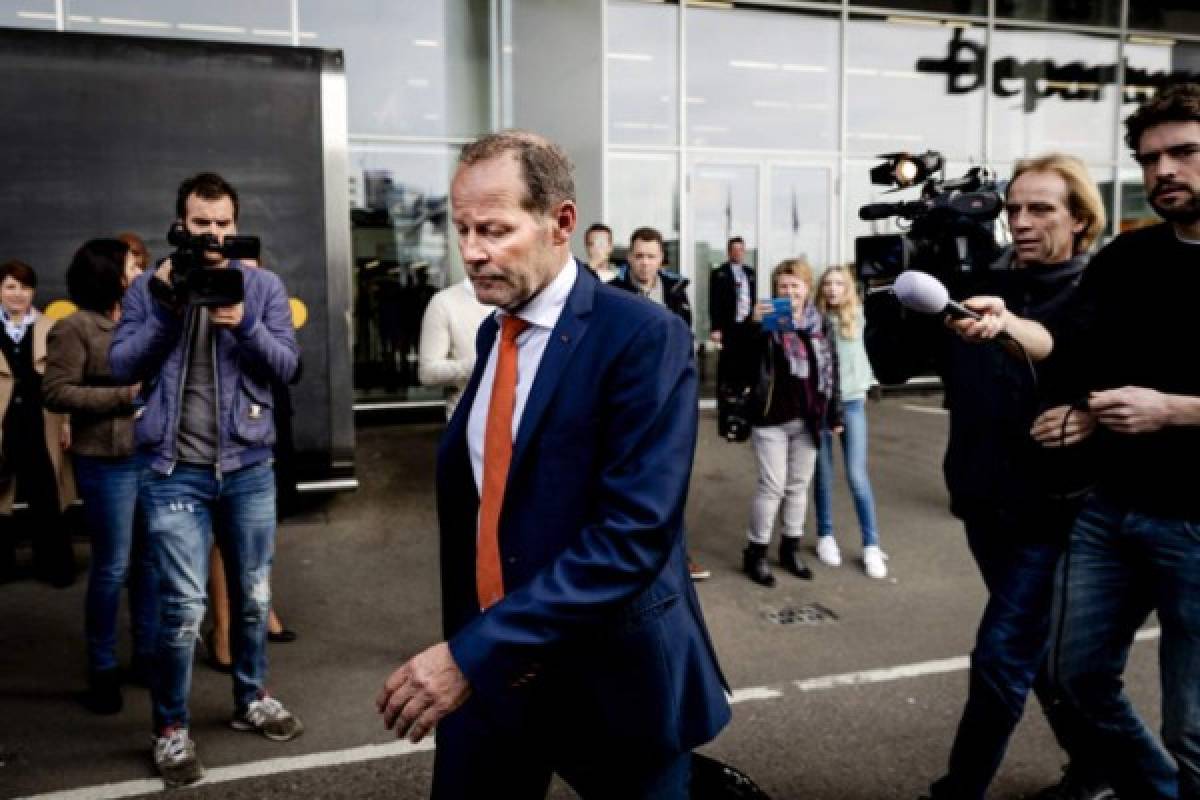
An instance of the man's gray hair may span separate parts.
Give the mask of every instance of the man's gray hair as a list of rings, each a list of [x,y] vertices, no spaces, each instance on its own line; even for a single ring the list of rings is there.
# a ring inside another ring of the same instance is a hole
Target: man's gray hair
[[[560,146],[538,134],[522,130],[505,130],[485,135],[464,147],[458,159],[459,167],[470,166],[497,158],[510,152],[521,168],[525,192],[521,204],[524,209],[532,213],[548,213],[562,202],[575,200],[575,189],[573,177],[573,166]]]

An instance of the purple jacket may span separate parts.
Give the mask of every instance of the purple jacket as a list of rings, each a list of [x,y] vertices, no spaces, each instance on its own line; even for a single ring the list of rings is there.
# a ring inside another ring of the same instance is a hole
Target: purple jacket
[[[235,261],[228,266],[243,273],[245,293],[243,322],[234,330],[213,328],[219,402],[218,471],[223,474],[270,459],[275,438],[271,381],[286,383],[294,378],[300,362],[286,290],[277,275],[264,269],[246,267]],[[153,297],[149,288],[154,272],[149,270],[135,281],[124,296],[121,318],[109,352],[110,369],[117,383],[143,382],[141,397],[144,404],[135,417],[135,443],[138,450],[151,458],[150,467],[163,474],[171,474],[177,461],[177,435],[190,342],[184,331],[190,330],[192,315],[203,309],[189,307],[180,315]]]

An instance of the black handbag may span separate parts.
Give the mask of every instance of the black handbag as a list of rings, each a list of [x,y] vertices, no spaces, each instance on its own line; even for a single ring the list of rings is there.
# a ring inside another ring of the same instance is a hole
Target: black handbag
[[[728,387],[722,387],[718,392],[717,424],[719,436],[730,442],[743,442],[750,438],[752,427],[751,423],[753,391],[750,387],[744,387],[739,390],[733,390]]]

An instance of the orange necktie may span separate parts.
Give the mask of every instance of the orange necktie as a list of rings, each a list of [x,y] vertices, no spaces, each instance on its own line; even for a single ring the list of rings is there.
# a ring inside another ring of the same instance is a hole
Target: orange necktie
[[[498,526],[512,453],[512,426],[516,396],[518,347],[515,339],[530,325],[527,321],[511,315],[504,315],[501,321],[501,335],[485,430],[482,487],[476,557],[476,586],[481,610],[487,610],[505,595],[498,539]]]

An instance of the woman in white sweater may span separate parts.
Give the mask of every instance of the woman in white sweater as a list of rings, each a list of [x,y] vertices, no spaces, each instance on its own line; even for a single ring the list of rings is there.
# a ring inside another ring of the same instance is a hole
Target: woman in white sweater
[[[446,419],[450,418],[475,364],[475,343],[477,331],[486,316],[495,309],[478,302],[469,279],[460,282],[437,292],[430,301],[422,321],[418,367],[418,378],[424,386],[445,386],[446,406]]]

